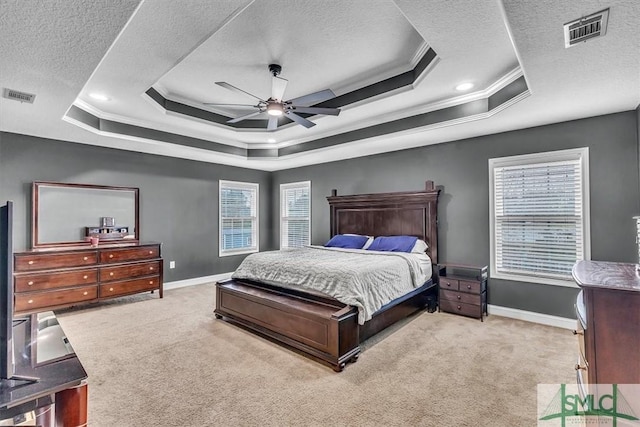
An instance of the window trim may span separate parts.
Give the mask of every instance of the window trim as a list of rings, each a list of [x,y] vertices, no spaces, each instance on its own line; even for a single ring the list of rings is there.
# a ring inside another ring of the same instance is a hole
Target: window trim
[[[260,244],[259,243],[260,236],[259,229],[259,184],[255,183],[241,182],[237,181],[219,180],[219,192],[218,209],[219,216],[218,220],[219,224],[219,236],[218,240],[219,248],[218,256],[222,257],[254,253],[259,251]],[[255,228],[254,232],[255,236],[255,245],[250,248],[236,249],[223,249],[223,235],[222,196],[222,192],[223,188],[227,188],[245,190],[251,190],[255,191],[255,204],[256,208],[255,217]]]
[[[309,244],[311,244],[311,234],[312,214],[311,207],[312,209],[311,188],[311,181],[309,180],[307,181],[303,181],[288,183],[280,184],[280,212],[279,214],[280,218],[279,241],[279,246],[280,250],[290,248],[289,246],[283,247],[283,243],[282,234],[284,219],[283,212],[283,196],[284,190],[305,187],[307,187],[309,192],[309,214],[308,218],[309,224],[309,231],[308,236]]]
[[[495,214],[494,183],[494,168],[574,160],[580,160],[582,199],[582,231],[584,239],[583,245],[584,259],[591,260],[590,229],[590,197],[589,174],[589,150],[587,146],[582,148],[569,149],[489,159],[489,186],[490,242],[490,272],[491,278],[524,282],[576,288],[578,287],[573,279],[557,279],[545,277],[539,277],[532,275],[524,275],[498,272],[496,268]]]

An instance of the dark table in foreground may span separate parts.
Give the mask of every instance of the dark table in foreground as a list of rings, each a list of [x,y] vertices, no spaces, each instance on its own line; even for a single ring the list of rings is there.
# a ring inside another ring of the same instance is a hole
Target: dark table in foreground
[[[11,419],[25,413],[35,412],[37,425],[75,427],[87,425],[87,374],[68,341],[53,312],[45,312],[28,316],[21,320],[16,319],[13,332],[14,338],[15,370],[17,376],[33,377],[38,378],[37,382],[14,381],[2,380],[0,387],[0,420]]]

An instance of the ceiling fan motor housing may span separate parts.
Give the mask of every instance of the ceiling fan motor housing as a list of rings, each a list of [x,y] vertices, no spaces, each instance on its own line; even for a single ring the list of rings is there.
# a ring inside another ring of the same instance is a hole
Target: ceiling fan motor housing
[[[269,64],[269,66],[268,67],[270,72],[272,73],[274,77],[279,75],[281,72],[282,68],[280,65],[276,64]]]

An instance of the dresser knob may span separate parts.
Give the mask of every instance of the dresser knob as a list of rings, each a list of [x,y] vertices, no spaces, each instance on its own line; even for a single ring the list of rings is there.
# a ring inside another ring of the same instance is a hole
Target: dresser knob
[[[111,254],[110,253],[109,258],[113,258],[113,254]]]
[[[457,299],[461,300],[459,299],[461,299],[461,295],[457,295]]]
[[[28,262],[29,266],[30,265],[34,264],[34,262],[35,261],[31,260],[29,261]]]
[[[471,289],[471,285],[467,285],[467,289]]]
[[[587,369],[586,366],[581,366],[580,364],[576,364],[574,368],[576,371],[581,370],[585,370]]]
[[[88,292],[86,291],[82,294],[86,296],[87,294],[88,296]]]
[[[153,269],[154,271],[154,267],[150,267],[151,272]]]
[[[450,282],[445,282],[445,285],[450,287],[451,286]]]
[[[84,259],[82,260],[87,261],[88,259],[88,257],[86,256],[82,258]]]
[[[88,277],[88,275],[84,275],[83,278],[83,279],[87,279]]]
[[[152,285],[153,283],[152,279],[150,282],[149,280],[149,284]]]
[[[109,275],[112,276],[115,274],[112,272],[110,272]]]
[[[33,301],[31,298],[29,301],[28,299],[28,304],[32,304],[33,302]]]
[[[109,291],[113,292],[111,291],[115,290],[111,287],[110,289],[109,287]]]
[[[582,331],[573,330],[572,333],[574,335],[584,335],[584,332]]]
[[[153,251],[149,251],[149,254],[153,254]]]
[[[28,284],[30,286],[31,286],[35,283],[33,281],[29,281]]]
[[[461,310],[461,306],[459,304],[457,307],[458,310]]]

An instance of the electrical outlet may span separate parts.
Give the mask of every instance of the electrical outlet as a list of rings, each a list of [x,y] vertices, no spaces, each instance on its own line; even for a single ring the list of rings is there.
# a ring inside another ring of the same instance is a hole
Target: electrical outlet
[[[170,269],[174,269],[176,265],[175,261],[170,261],[169,263],[169,267]]]

